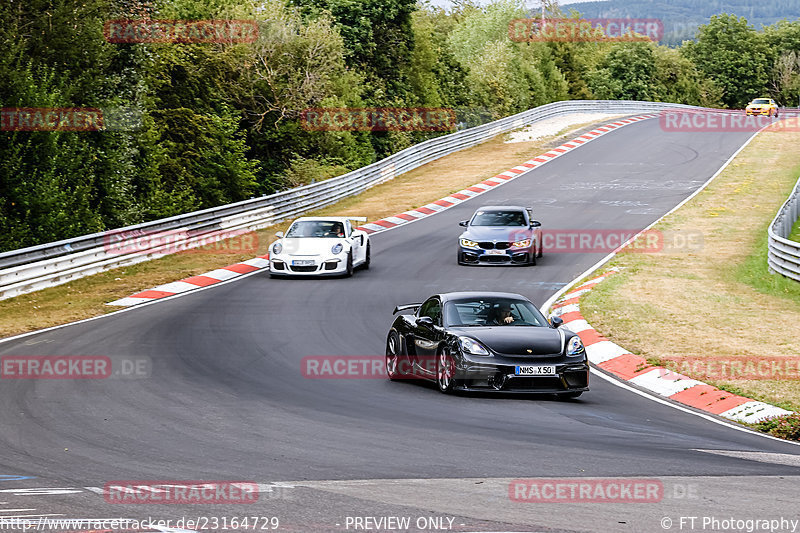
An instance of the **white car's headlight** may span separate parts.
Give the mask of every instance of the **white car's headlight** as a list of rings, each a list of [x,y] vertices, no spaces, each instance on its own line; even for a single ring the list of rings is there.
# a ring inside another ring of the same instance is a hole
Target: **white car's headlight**
[[[460,242],[461,246],[468,248],[472,248],[476,249],[480,247],[479,246],[477,242],[468,239],[462,238],[461,237]]]
[[[462,350],[467,353],[474,355],[489,356],[490,354],[486,348],[475,340],[471,338],[462,336],[463,337],[459,337],[459,343]]]
[[[567,352],[566,352],[568,356],[574,356],[582,354],[585,350],[584,346],[580,338],[576,335],[569,340],[567,344]]]
[[[343,245],[341,243],[337,243],[331,248],[331,252],[335,255],[341,253],[343,249]]]
[[[277,242],[273,244],[272,248],[272,252],[274,255],[278,255],[282,252],[283,248],[281,242]]]
[[[522,240],[516,241],[512,243],[512,247],[519,248],[525,248],[530,246],[531,244],[531,239],[526,239]]]

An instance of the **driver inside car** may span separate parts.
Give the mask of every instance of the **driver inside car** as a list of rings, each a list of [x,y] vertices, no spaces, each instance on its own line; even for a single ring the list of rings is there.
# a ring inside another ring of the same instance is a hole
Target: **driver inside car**
[[[510,305],[506,304],[500,304],[495,310],[493,319],[490,321],[490,325],[507,325],[513,323],[515,319],[513,318],[511,309]]]

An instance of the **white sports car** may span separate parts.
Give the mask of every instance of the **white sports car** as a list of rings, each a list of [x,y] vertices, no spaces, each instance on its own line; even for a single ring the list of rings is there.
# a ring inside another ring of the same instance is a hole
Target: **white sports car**
[[[270,276],[344,275],[351,276],[355,268],[360,267],[366,269],[370,266],[370,246],[369,237],[366,232],[353,228],[351,221],[366,222],[366,217],[303,217],[294,221],[285,234],[277,232],[279,239],[270,246]]]

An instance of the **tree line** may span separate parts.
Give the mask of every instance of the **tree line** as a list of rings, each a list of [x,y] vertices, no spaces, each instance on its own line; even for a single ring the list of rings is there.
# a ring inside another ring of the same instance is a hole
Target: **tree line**
[[[478,124],[550,102],[569,99],[625,99],[663,101],[739,109],[755,96],[769,95],[794,106],[800,92],[800,22],[783,21],[757,31],[743,18],[721,14],[699,29],[696,39],[674,49],[649,42],[515,42],[509,38],[509,21],[529,16],[519,1],[499,0],[486,7],[465,0],[449,11],[410,0],[11,0],[0,3],[0,105],[6,114],[16,108],[101,109],[109,120],[101,131],[16,131],[5,122],[0,141],[0,252],[119,227],[229,203],[328,178],[368,164],[441,132],[419,131],[314,131],[304,127],[300,116],[307,108],[447,108],[453,110],[462,126]],[[107,33],[109,20],[258,21],[254,39],[205,42],[112,42]],[[547,17],[568,17],[553,4]]]

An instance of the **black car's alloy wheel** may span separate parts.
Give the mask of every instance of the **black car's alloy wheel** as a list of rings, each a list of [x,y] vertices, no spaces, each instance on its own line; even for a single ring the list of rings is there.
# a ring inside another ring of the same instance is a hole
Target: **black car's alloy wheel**
[[[390,380],[396,380],[402,378],[403,375],[400,369],[400,341],[399,336],[396,331],[392,331],[387,340],[385,361],[387,374]]]
[[[444,393],[449,393],[453,391],[455,380],[455,362],[448,348],[442,348],[437,358],[436,370],[437,378],[437,384],[440,391]]]

